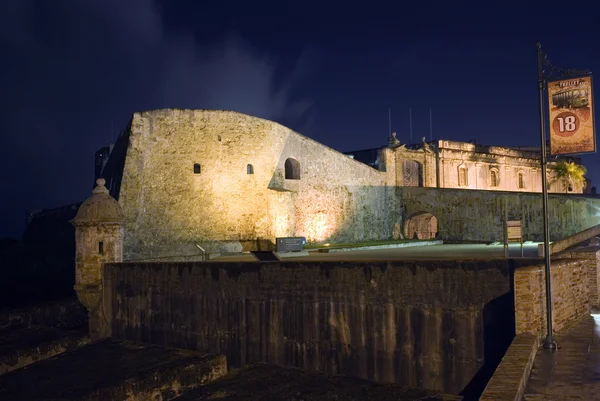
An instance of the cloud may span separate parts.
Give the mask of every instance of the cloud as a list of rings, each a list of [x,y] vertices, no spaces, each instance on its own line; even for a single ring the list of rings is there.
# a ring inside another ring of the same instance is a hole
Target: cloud
[[[124,126],[133,112],[158,108],[200,108],[233,110],[286,123],[297,129],[312,117],[312,101],[297,97],[296,89],[310,73],[311,55],[306,51],[294,66],[284,68],[272,55],[259,52],[238,33],[224,32],[219,40],[207,42],[195,38],[191,30],[169,31],[163,23],[160,12],[151,0],[65,0],[49,2],[42,0],[5,0],[0,5],[0,45],[7,49],[5,61],[0,66],[1,104],[0,129],[0,155],[3,184],[12,190],[12,196],[4,199],[0,235],[13,234],[22,229],[23,213],[28,209],[59,206],[84,199],[88,194],[93,176],[93,157],[95,150],[114,139],[117,131]]]

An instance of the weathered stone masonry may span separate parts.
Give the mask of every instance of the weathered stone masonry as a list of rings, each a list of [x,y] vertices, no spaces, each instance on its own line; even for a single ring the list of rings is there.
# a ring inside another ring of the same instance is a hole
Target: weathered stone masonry
[[[399,238],[409,218],[416,213],[431,213],[439,222],[439,237],[444,240],[483,241],[501,241],[504,209],[508,207],[511,218],[523,217],[526,240],[539,240],[541,236],[541,198],[539,194],[525,192],[537,189],[533,184],[513,193],[515,172],[524,163],[533,169],[533,153],[493,147],[483,149],[475,145],[441,141],[437,144],[424,144],[422,148],[386,147],[368,152],[371,157],[376,156],[375,168],[325,146],[274,122],[233,112],[224,111],[167,109],[135,113],[128,127],[118,140],[102,172],[114,197],[118,199],[125,216],[124,260],[168,258],[186,260],[202,256],[199,246],[208,254],[229,253],[268,248],[278,236],[305,236],[309,242],[353,242]],[[564,195],[550,197],[552,239],[558,239],[599,223],[596,212],[600,207],[600,199]],[[465,161],[473,165],[469,174],[479,171],[463,189],[499,189],[492,191],[475,191],[439,188],[431,186],[456,187],[458,164],[448,171],[447,162],[453,165],[469,155],[477,159]],[[501,165],[498,187],[489,187],[487,175]]]
[[[207,249],[214,245],[210,241],[219,241],[221,246],[229,244],[229,251],[241,251],[246,243],[253,249],[261,239],[272,240],[278,236],[305,236],[311,242],[328,240],[349,241],[391,238],[394,225],[399,219],[399,207],[395,200],[393,188],[388,187],[387,173],[376,170],[296,133],[276,123],[232,112],[177,110],[164,110],[135,114],[132,121],[122,180],[119,190],[119,201],[126,215],[125,259],[198,252],[194,245],[201,244]],[[296,164],[298,179],[285,178],[287,160]]]
[[[382,381],[393,381],[421,388],[437,389],[452,393],[461,391],[483,364],[483,310],[487,303],[510,292],[511,280],[510,269],[505,260],[499,261],[406,263],[402,262],[360,263],[281,263],[265,265],[245,263],[106,264],[104,268],[103,307],[109,320],[112,337],[225,354],[230,364],[238,366],[257,361],[265,361],[336,373],[342,373]]]

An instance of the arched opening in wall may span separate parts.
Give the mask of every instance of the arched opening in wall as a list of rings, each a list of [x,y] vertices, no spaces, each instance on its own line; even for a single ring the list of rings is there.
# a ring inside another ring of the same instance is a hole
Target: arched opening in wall
[[[285,179],[299,180],[300,178],[300,165],[298,161],[296,159],[292,158],[288,158],[285,162],[284,169],[285,167]]]
[[[493,168],[491,169],[490,170],[490,187],[495,188],[493,187],[498,187],[500,183],[499,176],[499,172],[497,169]]]
[[[525,189],[525,177],[524,172],[520,171],[519,171],[517,175],[518,181],[518,189]]]
[[[405,160],[403,163],[403,186],[423,187],[423,173],[422,164],[414,160]]]
[[[201,165],[199,163],[195,163],[193,167],[193,170],[194,174],[200,174],[201,172]]]
[[[458,169],[458,186],[460,187],[464,187],[468,186],[468,170],[466,166],[465,165],[461,165]]]
[[[438,231],[438,222],[435,216],[428,212],[420,212],[411,216],[406,222],[404,226],[404,235],[406,239],[433,239],[437,237]]]
[[[247,174],[254,174],[254,168],[252,164],[247,164]]]

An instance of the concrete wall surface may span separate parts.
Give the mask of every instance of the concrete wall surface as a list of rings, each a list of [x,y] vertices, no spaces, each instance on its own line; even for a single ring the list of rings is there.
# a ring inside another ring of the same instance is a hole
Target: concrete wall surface
[[[510,292],[512,278],[508,261],[373,262],[257,263],[129,263],[104,265],[103,304],[113,337],[223,354],[234,367],[258,361],[265,361],[332,373],[342,373],[380,381],[387,381],[458,394],[480,369],[484,359],[483,330],[483,312],[486,304]]]

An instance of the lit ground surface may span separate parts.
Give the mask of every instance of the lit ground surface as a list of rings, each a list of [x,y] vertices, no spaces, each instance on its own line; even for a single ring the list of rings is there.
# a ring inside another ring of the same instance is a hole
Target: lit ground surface
[[[578,400],[583,401],[600,400],[600,315],[594,315],[585,318],[564,335],[557,338],[558,350],[553,353],[542,348],[538,351],[524,395],[523,401],[549,401]]]
[[[503,245],[469,244],[445,244],[438,245],[370,250],[357,250],[329,253],[322,253],[315,251],[311,251],[308,256],[281,259],[285,261],[329,261],[376,260],[424,260],[447,259],[481,259],[504,258],[504,250]],[[226,256],[213,259],[213,261],[256,261],[252,253],[232,256]],[[529,243],[523,245],[523,255],[527,258],[537,258],[537,251],[538,243]],[[521,257],[521,249],[519,244],[511,244],[509,248],[509,256],[515,258]]]

